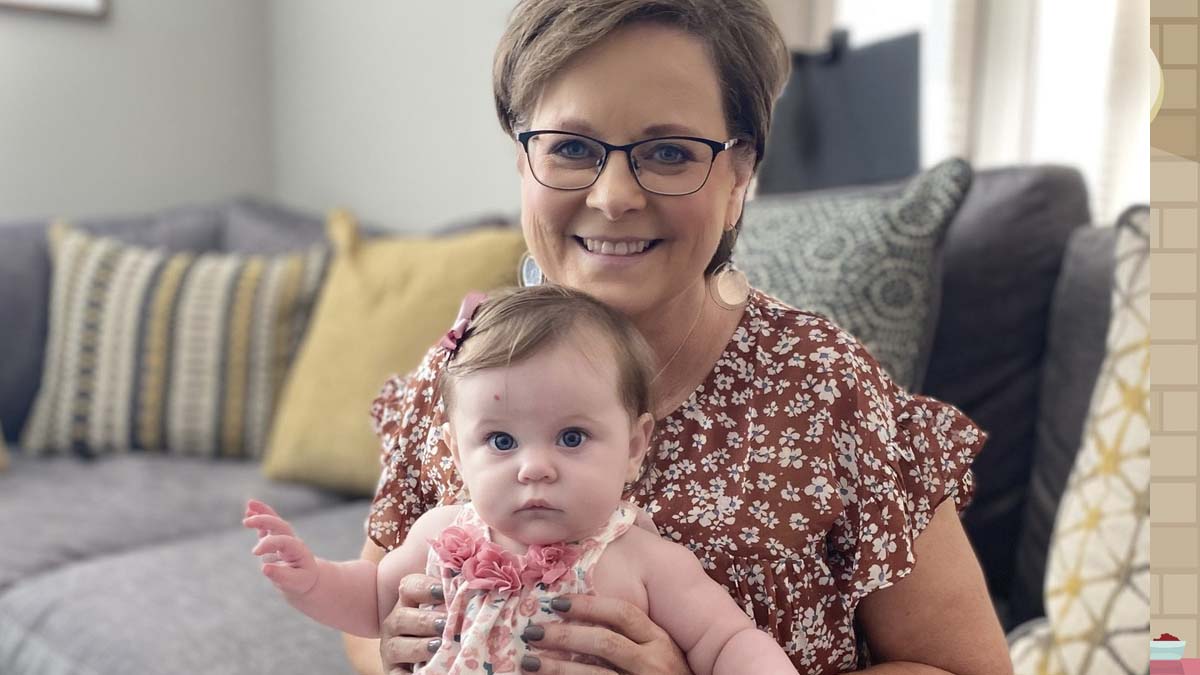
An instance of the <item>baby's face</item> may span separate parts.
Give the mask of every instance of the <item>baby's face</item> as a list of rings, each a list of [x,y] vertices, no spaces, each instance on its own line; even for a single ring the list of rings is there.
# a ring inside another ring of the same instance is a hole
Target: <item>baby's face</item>
[[[459,467],[475,507],[497,536],[525,545],[573,541],[588,536],[604,524],[618,504],[625,481],[634,479],[653,426],[649,414],[632,421],[618,395],[616,369],[610,347],[595,341],[566,340],[514,366],[477,371],[455,382],[454,408],[450,411],[451,433]]]

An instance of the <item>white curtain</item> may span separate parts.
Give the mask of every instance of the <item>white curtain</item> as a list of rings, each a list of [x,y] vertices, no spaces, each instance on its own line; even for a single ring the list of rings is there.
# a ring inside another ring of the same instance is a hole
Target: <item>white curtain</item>
[[[912,31],[921,32],[921,164],[927,167],[950,155],[965,157],[977,168],[1037,163],[1065,164],[1079,169],[1087,182],[1094,222],[1110,224],[1127,204],[1149,201],[1149,112],[1154,96],[1148,36],[1149,10],[1144,0],[908,0],[892,3],[875,0],[835,0],[830,13],[826,0],[776,0],[770,4],[791,43],[819,45],[832,27],[848,28],[852,48]]]

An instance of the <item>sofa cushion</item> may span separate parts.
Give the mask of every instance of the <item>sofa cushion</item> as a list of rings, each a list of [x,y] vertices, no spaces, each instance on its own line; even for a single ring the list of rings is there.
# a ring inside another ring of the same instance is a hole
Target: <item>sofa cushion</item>
[[[19,317],[19,320],[0,322],[0,352],[6,355],[4,367],[0,369],[0,419],[8,439],[14,441],[24,427],[37,391],[42,371],[48,322],[51,271],[49,249],[46,237],[47,221],[32,221],[0,225],[0,316]],[[218,209],[206,207],[184,207],[150,216],[81,219],[76,226],[81,230],[148,247],[160,247],[170,251],[214,251],[219,243],[221,217]]]
[[[46,363],[33,413],[22,435],[22,445],[33,452],[73,451],[90,454],[134,448],[213,457],[259,456],[264,445],[279,386],[300,339],[323,272],[326,252],[323,246],[293,255],[268,257],[210,253],[194,255],[126,245],[112,238],[91,236],[63,226],[51,230],[55,262]]]
[[[28,577],[45,574],[64,565],[216,530],[239,521],[247,497],[258,497],[289,514],[302,514],[340,501],[331,495],[302,486],[276,483],[262,478],[259,465],[246,462],[218,462],[137,454],[108,456],[89,461],[71,457],[39,458],[13,453],[10,469],[0,474],[0,541],[18,544],[0,546],[0,592]]]
[[[133,673],[186,673],[193,675],[328,673],[351,672],[342,651],[340,634],[311,620],[289,606],[260,571],[260,564],[250,552],[256,536],[238,525],[242,504],[206,503],[213,522],[220,521],[227,527],[203,536],[164,542],[144,548],[79,562],[32,579],[0,596],[0,672],[48,675],[125,675]],[[364,500],[302,516],[295,506],[275,504],[317,554],[334,560],[356,558],[363,542],[362,524],[369,506]]]
[[[971,183],[971,168],[962,160],[947,160],[911,180],[901,192],[873,189],[857,192],[814,193],[763,197],[747,203],[744,226],[735,251],[735,260],[753,285],[797,307],[821,313],[858,338],[895,380],[910,391],[920,385],[932,341],[940,293],[939,253],[945,231],[961,205]]]
[[[962,520],[982,565],[992,594],[1005,597],[1009,590],[1033,454],[1041,374],[1051,302],[1067,241],[1075,228],[1090,222],[1086,190],[1077,170],[1059,167],[1025,167],[979,171],[961,209],[947,232],[943,253],[943,296],[923,392],[957,405],[989,433],[989,441],[973,464],[976,481],[976,493]]]
[[[380,445],[371,428],[369,410],[387,374],[414,369],[427,350],[449,327],[464,295],[471,290],[485,291],[516,283],[517,263],[525,248],[520,230],[487,228],[451,237],[361,240],[357,224],[349,214],[339,212],[330,220],[330,237],[337,251],[312,319],[312,326],[285,385],[263,468],[271,478],[300,481],[353,494],[371,495],[380,476]]]
[[[1020,539],[1017,543],[1015,579],[1009,596],[1011,623],[1019,623],[1044,614],[1042,596],[1046,559],[1056,512],[1079,447],[1088,406],[1105,353],[1105,337],[1110,316],[1116,227],[1083,227],[1077,229],[1070,240],[1054,296],[1038,406],[1035,457]]]

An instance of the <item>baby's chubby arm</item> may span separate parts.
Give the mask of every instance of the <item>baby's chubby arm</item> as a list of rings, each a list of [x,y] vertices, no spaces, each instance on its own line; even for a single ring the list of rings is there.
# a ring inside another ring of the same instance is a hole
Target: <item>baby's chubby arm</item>
[[[262,573],[273,582],[291,605],[317,621],[345,632],[364,637],[379,637],[381,619],[397,601],[399,581],[406,574],[424,571],[428,549],[426,539],[437,535],[450,520],[441,508],[425,513],[413,526],[403,544],[387,554],[379,564],[363,559],[339,562],[316,558],[306,544],[295,535],[290,525],[264,503],[250,499],[243,522],[244,527],[259,530],[260,538],[252,553],[263,558]]]
[[[667,632],[686,655],[689,666],[696,675],[719,675],[749,673],[768,675],[798,673],[783,649],[767,634],[759,630],[723,587],[707,576],[695,556],[687,548],[652,536],[652,540],[638,536],[645,548],[641,559],[648,598],[650,618]]]

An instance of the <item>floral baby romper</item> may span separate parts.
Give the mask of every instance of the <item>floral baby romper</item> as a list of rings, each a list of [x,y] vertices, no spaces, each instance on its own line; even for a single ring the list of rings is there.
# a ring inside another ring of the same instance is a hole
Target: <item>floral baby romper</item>
[[[509,552],[491,541],[490,530],[470,503],[464,505],[454,524],[444,530],[438,540],[431,540],[426,574],[442,579],[448,616],[440,650],[418,671],[421,675],[469,675],[519,672],[520,661],[530,647],[519,637],[535,615],[542,614],[539,623],[561,621],[561,617],[548,606],[552,599],[563,594],[593,592],[592,571],[608,544],[624,534],[634,522],[637,508],[622,502],[603,527],[593,535],[573,544],[533,545],[523,556]]]

